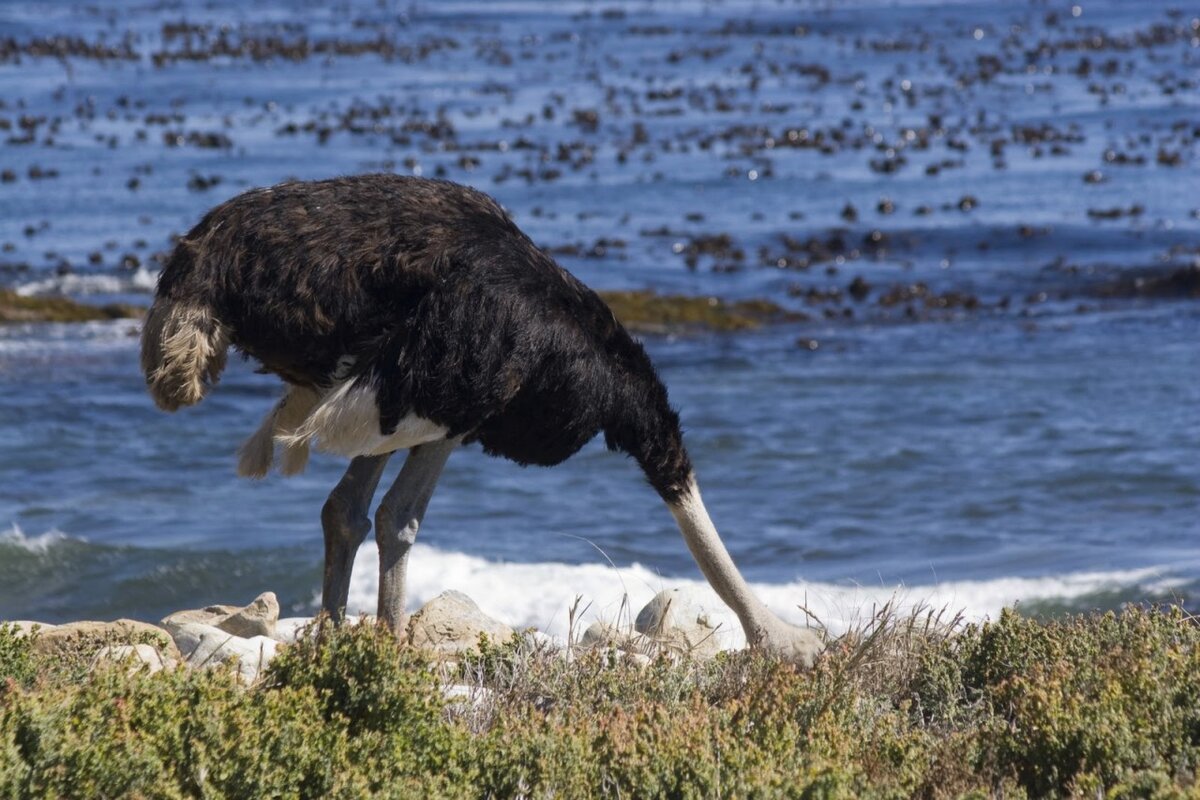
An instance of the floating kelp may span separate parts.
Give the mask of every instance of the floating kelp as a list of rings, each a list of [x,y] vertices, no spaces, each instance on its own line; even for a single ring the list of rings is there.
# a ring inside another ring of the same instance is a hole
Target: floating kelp
[[[687,330],[738,331],[757,328],[766,323],[799,319],[800,315],[788,311],[770,300],[756,299],[729,301],[707,296],[663,295],[646,290],[634,291],[609,291],[599,293],[621,322],[632,331],[643,333],[663,333]]]
[[[112,303],[101,305],[88,304],[60,296],[22,296],[11,290],[0,289],[0,323],[59,322],[82,322],[141,317],[144,310],[136,306],[122,303]]]

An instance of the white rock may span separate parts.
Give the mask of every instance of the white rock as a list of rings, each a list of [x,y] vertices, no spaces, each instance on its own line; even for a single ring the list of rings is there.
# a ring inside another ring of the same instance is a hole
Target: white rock
[[[453,684],[442,687],[443,698],[449,701],[466,701],[472,705],[477,706],[490,700],[492,696],[492,690],[485,687],[473,686],[461,684]]]
[[[200,609],[191,609],[174,612],[161,620],[160,625],[166,629],[170,630],[183,624],[192,623],[200,623],[214,626],[234,612],[238,610],[238,606],[222,605],[213,605]]]
[[[131,643],[138,639],[152,639],[159,644],[168,657],[173,657],[177,654],[168,631],[147,623],[130,619],[120,619],[113,621],[77,621],[55,626],[43,626],[33,644],[34,651],[47,655],[53,655],[77,647],[82,642],[106,642],[114,644]]]
[[[559,639],[543,631],[535,629],[528,629],[523,634],[527,640],[531,645],[549,649],[561,649],[562,645]]]
[[[590,650],[599,647],[605,647],[617,644],[622,638],[621,634],[613,624],[598,619],[588,627],[580,638],[579,645],[582,649]]]
[[[232,613],[215,626],[229,633],[248,638],[256,636],[274,637],[276,624],[279,616],[279,607],[276,595],[272,592],[264,592],[246,606]]]
[[[469,718],[486,708],[491,704],[493,694],[491,690],[485,687],[473,686],[460,684],[444,685],[442,691],[446,710],[452,717]]]
[[[187,666],[193,668],[208,668],[229,664],[236,666],[240,679],[246,683],[253,683],[261,671],[275,655],[279,642],[266,636],[240,637],[210,625],[199,623],[183,623],[174,630],[175,641]]]
[[[24,620],[17,620],[1,623],[3,624],[17,628],[18,635],[27,636],[36,628],[40,632],[51,630],[59,626],[40,622]]]
[[[652,659],[647,655],[643,653],[637,652],[621,651],[621,659],[640,668],[646,668],[652,663]]]
[[[182,625],[198,623],[212,626],[241,637],[264,636],[273,637],[279,613],[278,603],[274,592],[265,592],[245,607],[222,605],[215,605],[200,609],[180,611],[170,615],[161,621],[162,626],[172,632]]]
[[[159,650],[149,644],[106,646],[96,653],[91,665],[93,671],[103,663],[114,662],[129,662],[128,673],[132,674],[144,669],[153,674],[177,663],[172,659],[164,659]]]
[[[308,617],[292,617],[290,618],[282,618],[277,621],[275,627],[275,633],[273,638],[280,642],[287,643],[295,642],[299,640],[302,630],[307,626],[313,623],[314,618]]]
[[[530,652],[546,654],[560,658],[569,658],[569,650],[563,640],[541,631],[531,628],[519,632],[526,650]]]
[[[661,591],[639,612],[635,621],[635,629],[656,642],[661,647],[680,651],[699,658],[713,658],[721,648],[716,625],[711,619],[708,610],[699,603],[690,592],[677,588]]]
[[[579,641],[579,647],[583,650],[591,650],[599,648],[610,649],[641,653],[655,652],[658,644],[653,640],[635,631],[623,630],[608,622],[597,620],[587,628]]]
[[[456,655],[477,647],[480,634],[486,634],[492,643],[502,643],[509,640],[514,632],[511,627],[484,614],[470,597],[458,591],[447,591],[432,599],[413,615],[408,624],[408,636],[412,645],[443,655]]]

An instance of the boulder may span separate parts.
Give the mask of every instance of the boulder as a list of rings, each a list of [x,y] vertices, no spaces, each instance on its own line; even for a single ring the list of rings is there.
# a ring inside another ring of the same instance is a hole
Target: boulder
[[[215,605],[200,609],[180,611],[170,615],[162,620],[162,626],[173,633],[181,626],[188,624],[200,624],[212,626],[240,637],[264,636],[274,638],[276,625],[279,615],[279,606],[274,592],[265,592],[245,607]]]
[[[23,636],[27,636],[31,634],[35,628],[40,632],[43,632],[56,627],[56,625],[26,620],[16,620],[0,623],[0,624],[14,627],[19,635]]]
[[[186,665],[191,668],[210,668],[229,664],[235,667],[241,680],[246,684],[253,683],[275,654],[279,643],[273,639],[263,636],[240,637],[213,626],[200,623],[183,623],[174,628],[175,641]]]
[[[188,623],[197,623],[209,625],[213,625],[239,610],[239,606],[225,605],[213,605],[202,609],[183,610],[173,613],[162,619],[160,625],[170,631],[173,627]]]
[[[520,633],[527,647],[531,650],[561,653],[563,650],[562,643],[554,637],[542,631],[530,628]]]
[[[296,642],[300,637],[301,633],[305,627],[311,625],[315,620],[310,617],[292,617],[290,618],[282,618],[277,621],[275,627],[275,632],[273,638],[280,642],[287,643]]]
[[[639,652],[620,651],[619,661],[620,660],[639,668],[644,669],[652,663],[652,659],[646,654]]]
[[[493,692],[485,687],[460,684],[451,684],[442,686],[442,693],[444,701],[444,710],[450,718],[466,721],[474,727],[470,720],[476,719],[492,705]]]
[[[688,591],[681,589],[669,589],[658,593],[638,614],[635,621],[635,629],[652,640],[660,647],[688,654],[698,658],[712,658],[722,649],[717,633],[717,626],[710,619],[709,613]]]
[[[178,662],[171,659],[165,659],[158,649],[148,644],[107,646],[98,651],[91,664],[91,669],[94,670],[102,664],[128,662],[129,666],[128,673],[132,674],[142,670],[147,670],[151,675],[165,668],[175,666]]]
[[[579,645],[582,649],[588,650],[600,647],[617,646],[623,638],[619,630],[613,625],[605,621],[597,620],[588,627],[580,638]]]
[[[442,687],[443,699],[450,703],[464,703],[470,706],[476,707],[491,700],[492,696],[492,690],[485,687],[460,684],[450,684]]]
[[[600,648],[642,653],[653,652],[656,646],[656,642],[634,631],[623,631],[609,622],[597,620],[586,629],[579,641],[579,647],[583,650],[591,650]]]
[[[276,624],[279,617],[279,605],[274,592],[264,592],[246,606],[232,613],[215,626],[231,634],[247,638],[257,636],[274,637]]]
[[[140,639],[153,641],[168,658],[178,655],[170,635],[162,629],[151,624],[129,619],[120,619],[111,622],[91,621],[80,621],[42,628],[33,644],[34,651],[43,654],[58,654],[81,642],[88,641],[109,644],[131,644]]]
[[[476,648],[481,634],[486,634],[490,641],[497,643],[508,641],[514,632],[511,627],[484,614],[470,597],[458,591],[447,591],[432,599],[411,617],[407,629],[409,641],[412,645],[440,655],[455,655]]]

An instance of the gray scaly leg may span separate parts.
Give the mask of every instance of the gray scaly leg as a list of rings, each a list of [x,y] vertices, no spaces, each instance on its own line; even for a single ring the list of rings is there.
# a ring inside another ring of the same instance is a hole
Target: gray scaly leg
[[[439,477],[450,454],[459,443],[458,438],[428,443],[413,448],[394,484],[385,495],[376,513],[376,535],[380,556],[380,573],[378,617],[398,635],[402,634],[405,623],[406,588],[405,581],[408,555]]]
[[[330,494],[322,509],[321,517],[325,543],[325,560],[322,599],[323,610],[336,622],[342,619],[347,601],[355,553],[364,540],[371,527],[367,512],[381,476],[390,454],[354,458],[339,483]]]

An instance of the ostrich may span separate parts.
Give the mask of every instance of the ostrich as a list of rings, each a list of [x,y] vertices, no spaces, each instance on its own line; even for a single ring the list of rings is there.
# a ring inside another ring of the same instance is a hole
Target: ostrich
[[[142,333],[141,365],[153,401],[166,412],[197,404],[219,377],[231,345],[285,382],[285,393],[239,450],[238,474],[260,478],[270,470],[279,447],[281,473],[294,474],[304,469],[310,446],[352,459],[321,510],[325,555],[322,607],[336,621],[344,613],[355,552],[371,528],[367,515],[387,460],[396,450],[410,450],[402,469],[376,510],[373,524],[380,555],[378,617],[400,635],[405,621],[407,558],[442,468],[457,445],[478,441],[486,453],[527,465],[558,465],[603,431],[608,448],[631,455],[670,510],[704,576],[739,619],[749,644],[809,666],[822,648],[817,633],[781,621],[753,594],[728,554],[702,502],[675,410],[646,353],[596,294],[534,245],[490,196],[452,182],[386,175],[367,175],[252,189],[212,209],[177,245],[162,273]]]

